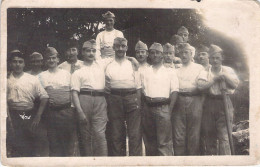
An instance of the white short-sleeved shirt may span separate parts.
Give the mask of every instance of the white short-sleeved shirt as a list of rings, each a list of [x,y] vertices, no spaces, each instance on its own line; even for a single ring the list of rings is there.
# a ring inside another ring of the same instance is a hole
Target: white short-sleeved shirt
[[[179,81],[179,91],[182,92],[189,92],[189,91],[197,88],[197,78],[202,70],[204,70],[203,66],[200,65],[192,62],[187,66],[182,66],[181,68],[177,69],[176,70]]]
[[[112,88],[123,88],[121,89],[128,88],[137,88],[137,89],[141,88],[140,75],[139,71],[134,71],[132,64],[129,60],[125,59],[123,62],[119,63],[115,60],[114,60],[107,66],[105,74],[109,84],[110,84],[109,87]]]
[[[211,82],[215,76],[215,75],[211,70],[212,67],[211,66],[207,69],[202,71],[198,77],[198,81],[201,80],[207,82]],[[239,79],[235,72],[232,68],[226,66],[222,66],[220,72],[220,73],[224,72],[229,74],[230,78],[234,81],[236,86],[238,86],[239,82]],[[221,87],[219,82],[215,83],[209,88],[209,93],[213,95],[221,95]],[[230,88],[228,86],[226,90],[228,94],[233,94],[235,90]]]
[[[62,63],[61,63],[58,67],[67,71],[70,73],[71,71],[71,64],[66,61]],[[75,63],[75,71],[83,67],[84,66],[84,62],[80,60],[76,60],[78,61]]]
[[[87,66],[87,65],[80,69],[76,71],[72,74],[71,85],[71,89],[80,92],[81,87],[82,88],[86,88],[96,90],[103,90],[105,87],[105,67],[106,67],[108,63],[109,63],[114,59],[108,58],[104,59],[102,59],[94,61],[90,66]]]
[[[151,66],[147,68],[146,69],[141,75],[142,89],[145,95],[152,98],[160,97],[165,98],[169,98],[170,94],[175,91],[178,92],[179,90],[179,83],[177,75],[175,71],[165,67],[165,66],[162,65],[160,68],[155,71],[153,67]]]
[[[34,76],[27,73],[23,73],[23,75],[19,78],[15,78],[12,73],[11,73],[7,81],[7,97],[8,105],[10,109],[19,110],[28,110],[33,108],[34,104],[34,100],[37,98],[43,99],[44,98],[49,98],[48,94],[47,93],[41,85],[38,79]]]
[[[141,64],[140,65],[138,69],[139,73],[141,74],[149,67],[151,66],[146,62],[147,63]]]
[[[51,100],[53,101],[54,105],[59,105],[66,104],[71,102],[71,98],[70,87],[71,76],[69,72],[65,70],[57,68],[57,71],[53,72],[51,72],[48,70],[43,72],[38,75],[39,80],[42,85],[46,90]]]
[[[107,48],[111,48],[113,47],[114,39],[118,37],[119,37],[123,38],[124,36],[122,32],[118,30],[115,29],[111,31],[107,31],[105,30],[101,32],[97,35],[96,42],[97,57],[99,57],[101,54],[101,49],[106,47]]]

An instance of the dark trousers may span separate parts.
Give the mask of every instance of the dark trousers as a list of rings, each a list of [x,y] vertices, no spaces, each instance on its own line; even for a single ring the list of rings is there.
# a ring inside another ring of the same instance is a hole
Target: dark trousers
[[[108,100],[108,116],[109,120],[107,128],[107,135],[109,154],[111,156],[126,156],[126,130],[128,135],[129,141],[129,156],[142,156],[142,141],[141,122],[140,101],[140,97],[138,97],[137,93],[133,93],[135,94],[125,96],[113,95],[114,94],[109,95]]]
[[[163,105],[155,107],[151,107],[149,106],[145,103],[143,108],[144,112],[143,125],[144,138],[144,142],[147,156],[172,156],[173,154],[172,132],[171,115],[171,111],[169,111],[169,105]]]
[[[71,107],[67,107],[69,108],[57,109],[49,109],[48,124],[48,136],[50,147],[50,156],[55,156],[59,157],[64,156],[79,156],[78,139],[76,131],[76,126],[75,109]]]
[[[231,152],[229,143],[228,134],[225,115],[223,99],[219,98],[220,99],[214,99],[206,96],[205,101],[203,107],[202,128],[202,154],[207,155],[231,155]],[[233,119],[233,113],[234,111],[232,103],[229,97],[227,99],[228,108],[229,120],[231,125],[232,125]],[[230,131],[232,131],[231,128]]]
[[[88,120],[88,124],[79,124],[79,130],[81,141],[80,146],[81,144],[82,150],[82,156],[107,156],[108,154],[107,147],[107,143],[105,134],[107,121],[108,120],[107,115],[107,104],[104,96],[96,96],[84,95],[80,95],[79,97],[81,106]]]
[[[173,111],[172,119],[173,127],[173,139],[174,155],[199,155],[200,153],[200,139],[202,112],[202,97],[200,96],[183,96],[179,95],[177,100],[176,102],[176,106]]]
[[[36,157],[49,156],[49,146],[47,136],[47,130],[45,125],[41,120],[35,131],[31,131],[31,126],[36,110],[34,109],[30,111],[25,111],[26,116],[30,116],[31,115],[30,119],[23,119],[18,115],[24,115],[20,112],[11,110],[9,110],[11,119],[12,120],[8,125],[8,129],[7,133],[8,139],[10,141],[6,142],[12,146],[10,147],[6,147],[12,149],[12,154],[9,156],[14,157]],[[12,125],[12,127],[9,126]],[[13,135],[10,134],[13,133]],[[9,150],[6,151],[9,152]]]

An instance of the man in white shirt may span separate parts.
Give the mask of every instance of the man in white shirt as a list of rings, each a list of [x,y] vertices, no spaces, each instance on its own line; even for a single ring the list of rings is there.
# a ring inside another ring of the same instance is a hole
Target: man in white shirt
[[[127,40],[124,38],[116,37],[114,41],[113,49],[115,50],[115,59],[107,66],[105,76],[106,74],[106,86],[110,91],[107,103],[108,103],[108,116],[109,120],[108,125],[108,139],[109,153],[113,156],[125,156],[126,154],[125,141],[126,143],[126,127],[127,131],[129,140],[129,156],[142,156],[142,141],[141,126],[140,97],[140,91],[141,85],[139,72],[134,70],[135,69],[130,61],[126,58],[127,44]]]
[[[179,85],[178,78],[174,70],[167,68],[163,65],[163,49],[160,43],[155,43],[149,48],[152,64],[152,66],[147,68],[141,75],[142,87],[143,92],[144,96],[144,119],[144,133],[146,137],[145,143],[146,151],[146,156],[173,156],[172,130],[171,117],[173,108],[177,97],[177,93],[179,90]]]
[[[41,53],[35,52],[33,52],[30,56],[30,64],[31,70],[26,72],[28,73],[35,76],[42,72],[43,61],[43,57]]]
[[[138,41],[135,46],[135,48],[136,58],[139,64],[139,69],[138,69],[140,72],[141,74],[147,67],[151,66],[147,63],[148,53],[148,48],[146,44],[141,41]]]
[[[48,146],[46,129],[42,123],[41,118],[44,110],[48,102],[48,95],[41,85],[38,79],[34,76],[24,72],[23,70],[25,66],[25,58],[23,54],[17,50],[13,50],[10,55],[10,64],[12,71],[10,75],[7,80],[7,98],[8,108],[7,108],[13,128],[14,132],[13,147],[16,151],[17,155],[12,155],[15,156],[25,157],[40,156],[48,156]],[[34,105],[35,99],[39,99],[40,103],[38,108]]]
[[[226,95],[227,94],[226,98],[228,117],[227,119],[230,121],[231,126],[233,122],[233,118],[234,110],[229,94],[233,94],[239,83],[239,79],[233,69],[229,67],[222,65],[224,58],[222,49],[218,46],[212,44],[209,49],[210,61],[212,67],[203,71],[198,78],[198,88],[205,91],[206,95],[205,101],[203,107],[202,130],[202,137],[203,141],[202,143],[204,150],[202,150],[202,154],[207,155],[231,155],[230,142],[229,144],[228,132],[226,122],[224,102],[224,96],[222,96],[223,91]],[[229,130],[230,133],[232,133],[232,126]]]
[[[67,71],[72,74],[75,71],[79,69],[84,66],[84,65],[83,61],[79,60],[78,57],[78,51],[79,53],[78,46],[78,42],[76,40],[70,39],[66,44],[65,55],[67,59],[68,60],[64,62],[59,65],[58,67]]]
[[[112,58],[102,59],[96,60],[96,40],[89,40],[84,43],[82,49],[82,54],[84,61],[85,66],[77,71],[72,75],[71,84],[71,88],[73,96],[73,102],[79,116],[79,127],[81,139],[82,151],[82,156],[107,156],[108,153],[107,148],[107,143],[105,134],[107,121],[108,121],[107,114],[107,106],[104,89],[105,89],[105,68],[107,64],[113,60]]]
[[[170,44],[174,46],[175,56],[174,60],[173,58],[173,62],[174,64],[176,69],[181,67],[182,65],[181,59],[180,59],[178,55],[179,53],[179,49],[178,49],[183,42],[184,44],[184,41],[182,37],[176,34],[172,36],[170,40]]]
[[[69,72],[65,70],[58,68],[59,59],[58,57],[58,53],[55,48],[49,47],[45,50],[44,55],[48,69],[38,75],[40,82],[47,92],[49,96],[48,121],[48,135],[50,147],[50,156],[79,156],[78,144],[78,140],[76,130],[76,117],[74,108],[71,107],[71,95],[70,86],[71,76]]]
[[[200,45],[197,49],[197,58],[199,62],[199,64],[200,64],[206,69],[204,70],[208,70],[211,66],[209,62],[209,56],[208,51],[209,53],[209,48],[203,45]]]
[[[97,53],[97,59],[101,56],[102,58],[113,57],[115,56],[115,53],[113,49],[113,43],[115,38],[118,37],[124,37],[123,33],[121,31],[114,29],[115,19],[115,15],[111,12],[109,11],[104,14],[102,14],[102,16],[106,25],[105,28],[105,30],[101,32],[97,35],[96,39],[97,47],[96,45]]]
[[[174,151],[175,155],[199,155],[200,153],[199,147],[200,143],[200,131],[202,112],[202,97],[197,87],[197,78],[200,73],[204,68],[200,65],[192,62],[192,48],[187,42],[181,45],[179,54],[183,64],[181,68],[177,69],[177,73],[179,81],[179,94],[178,98],[176,102],[176,107],[173,112],[172,120],[173,126],[173,139]]]

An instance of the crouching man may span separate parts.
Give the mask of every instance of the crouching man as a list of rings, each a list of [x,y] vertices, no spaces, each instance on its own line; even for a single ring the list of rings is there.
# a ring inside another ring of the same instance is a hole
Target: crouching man
[[[49,47],[45,51],[44,57],[45,57],[48,68],[49,69],[39,74],[38,76],[41,83],[47,92],[50,98],[49,100],[48,117],[48,135],[50,147],[50,156],[77,156],[79,153],[78,146],[78,142],[76,130],[76,125],[75,112],[71,105],[70,79],[70,73],[65,70],[58,68],[58,61],[59,63],[58,53],[55,48]]]
[[[179,89],[179,84],[177,76],[175,72],[169,68],[165,67],[163,64],[163,49],[160,43],[154,43],[149,49],[152,62],[152,66],[147,68],[141,75],[142,87],[143,92],[144,96],[144,133],[146,137],[145,143],[146,151],[146,156],[172,156],[173,154],[172,129],[171,118],[173,107],[175,103],[177,97],[177,93]]]

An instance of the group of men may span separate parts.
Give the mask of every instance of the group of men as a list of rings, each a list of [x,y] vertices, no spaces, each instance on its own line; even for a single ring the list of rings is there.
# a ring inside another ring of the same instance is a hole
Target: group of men
[[[96,40],[89,40],[83,43],[81,54],[84,61],[78,60],[79,48],[76,41],[69,40],[65,53],[67,60],[59,65],[59,54],[55,48],[48,46],[43,55],[35,51],[30,56],[32,70],[27,73],[23,72],[25,66],[24,55],[18,50],[13,50],[9,56],[12,71],[8,78],[7,91],[8,117],[15,136],[12,148],[16,150],[16,156],[126,156],[126,137],[129,142],[129,156],[142,156],[142,140],[145,144],[145,156],[200,155],[227,155],[231,154],[222,93],[232,94],[238,85],[239,80],[233,69],[222,65],[224,58],[222,49],[216,45],[204,46],[197,48],[197,57],[201,65],[194,62],[195,50],[188,42],[188,29],[182,26],[171,40],[172,44],[168,43],[163,46],[159,43],[154,43],[148,48],[145,43],[138,41],[135,47],[136,58],[126,56],[127,48],[127,40],[121,31],[114,29],[115,15],[109,11],[103,15],[106,24],[105,31],[98,34]],[[232,104],[228,96],[227,101],[229,120],[232,124],[233,110]],[[41,66],[45,62],[49,70],[41,71]],[[150,64],[146,62],[149,56]]]

